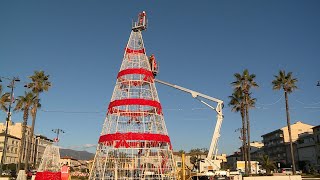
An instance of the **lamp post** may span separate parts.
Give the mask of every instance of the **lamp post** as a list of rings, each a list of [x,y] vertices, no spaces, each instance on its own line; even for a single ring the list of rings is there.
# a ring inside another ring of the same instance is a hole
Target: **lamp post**
[[[57,146],[58,146],[59,138],[59,134],[61,133],[65,133],[65,131],[61,129],[57,128],[59,129],[52,129],[53,132],[56,133],[56,138],[53,140],[55,141]]]
[[[19,78],[15,77],[11,78],[13,79],[7,78],[1,77],[5,79],[11,80],[11,82],[9,86],[6,87],[12,88],[11,89],[10,96],[10,100],[9,104],[7,117],[6,120],[5,137],[4,142],[4,146],[2,155],[1,159],[0,168],[0,175],[2,175],[3,167],[3,163],[4,165],[7,149],[8,133],[8,125],[11,118],[11,108],[13,100],[13,94],[15,82],[19,82],[20,80]]]

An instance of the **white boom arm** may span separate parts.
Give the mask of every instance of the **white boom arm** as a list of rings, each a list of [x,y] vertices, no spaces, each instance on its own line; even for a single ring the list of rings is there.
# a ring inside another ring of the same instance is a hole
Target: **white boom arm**
[[[155,82],[157,82],[174,88],[191,94],[193,98],[194,98],[198,100],[202,103],[209,107],[217,112],[217,120],[211,143],[207,159],[211,160],[214,157],[212,156],[216,157],[217,153],[217,148],[218,140],[220,136],[220,132],[221,126],[223,119],[223,115],[222,111],[223,105],[223,101],[209,96],[192,90],[172,84],[156,79],[155,78]],[[201,97],[206,99],[217,103],[217,104],[216,108],[215,108],[197,97]]]

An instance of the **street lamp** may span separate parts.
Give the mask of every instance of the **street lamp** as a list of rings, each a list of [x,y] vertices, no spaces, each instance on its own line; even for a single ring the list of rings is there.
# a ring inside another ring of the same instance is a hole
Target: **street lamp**
[[[65,131],[61,129],[57,128],[59,129],[52,129],[53,132],[57,134],[55,139],[54,140],[56,143],[58,147],[59,138],[59,134],[61,133],[65,133]]]
[[[11,78],[13,79],[3,77],[2,78],[6,79],[11,80],[11,82],[9,86],[6,87],[12,88],[11,89],[10,96],[10,100],[9,104],[7,117],[6,120],[5,137],[4,142],[4,146],[2,155],[1,159],[0,168],[0,175],[2,175],[3,167],[3,165],[5,161],[6,153],[7,149],[8,133],[8,127],[9,121],[11,118],[11,109],[13,98],[13,94],[15,82],[19,82],[20,80],[19,78],[15,77]],[[0,78],[0,82],[2,82],[1,80]]]

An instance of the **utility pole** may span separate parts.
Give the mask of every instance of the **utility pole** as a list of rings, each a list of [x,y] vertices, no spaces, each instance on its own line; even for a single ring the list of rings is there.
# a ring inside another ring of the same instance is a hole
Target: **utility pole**
[[[5,137],[4,142],[4,146],[2,155],[1,159],[0,168],[0,175],[2,175],[3,170],[3,166],[5,162],[6,154],[7,150],[8,132],[8,125],[11,118],[11,107],[14,99],[13,98],[13,94],[15,82],[19,82],[20,80],[19,78],[15,77],[11,78],[13,79],[3,77],[2,78],[6,79],[11,80],[11,82],[9,86],[6,87],[12,88],[11,89],[10,96],[10,100],[9,104],[7,117],[6,120]],[[2,82],[1,80],[0,78],[0,82]]]
[[[59,129],[52,129],[53,132],[56,133],[56,139],[55,137],[54,142],[56,142],[57,147],[58,146],[59,138],[59,134],[61,133],[65,133],[65,131],[61,129],[57,128]]]

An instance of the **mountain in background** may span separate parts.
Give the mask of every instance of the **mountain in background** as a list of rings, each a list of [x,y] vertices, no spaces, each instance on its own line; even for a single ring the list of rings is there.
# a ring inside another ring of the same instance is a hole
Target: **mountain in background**
[[[62,157],[66,156],[71,157],[78,160],[92,160],[94,158],[94,154],[86,151],[80,151],[69,149],[60,149],[60,157]]]

